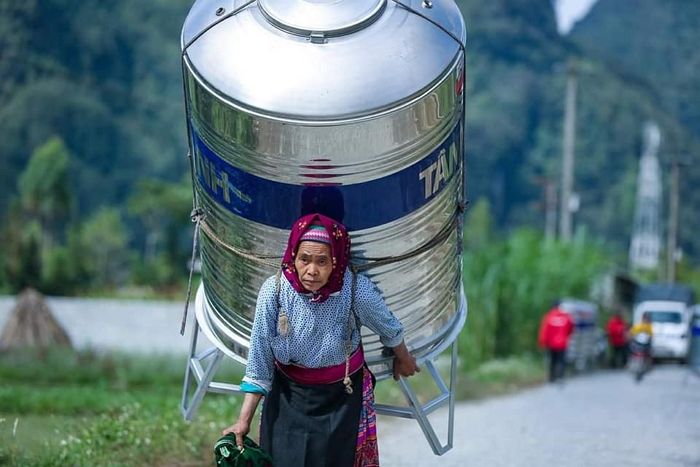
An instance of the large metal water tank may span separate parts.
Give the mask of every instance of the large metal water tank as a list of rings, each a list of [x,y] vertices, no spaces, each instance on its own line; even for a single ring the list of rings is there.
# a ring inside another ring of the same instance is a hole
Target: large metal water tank
[[[370,258],[405,255],[427,244],[442,230],[450,230],[444,241],[417,255],[367,270],[367,274],[379,286],[389,307],[404,324],[407,346],[418,359],[430,358],[454,341],[467,313],[461,285],[461,209],[464,201],[463,110],[465,24],[453,1],[319,0],[195,1],[182,30],[183,70],[197,204],[206,212],[201,237],[202,282],[195,305],[198,325],[215,345],[230,357],[245,363],[258,288],[276,269],[268,264],[279,263],[291,224],[301,214],[318,211],[343,222],[351,233],[354,261],[360,265]],[[378,338],[368,331],[363,337],[366,354],[379,379],[390,374]],[[267,257],[266,265],[256,257]]]

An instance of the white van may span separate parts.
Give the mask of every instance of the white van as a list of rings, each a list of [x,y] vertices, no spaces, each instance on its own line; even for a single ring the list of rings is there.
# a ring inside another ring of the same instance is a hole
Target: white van
[[[691,337],[692,313],[692,305],[693,295],[691,290],[679,285],[657,284],[652,286],[645,286],[639,295],[640,299],[635,306],[633,319],[635,323],[641,322],[643,314],[648,313],[652,323],[653,334],[652,343],[652,356],[656,358],[668,358],[677,359],[684,362],[688,359]]]
[[[661,301],[645,301],[639,303],[635,309],[634,316],[635,323],[640,322],[644,313],[648,313],[652,323],[653,334],[652,345],[652,356],[658,358],[672,358],[685,361],[688,355],[690,340],[690,313],[688,308],[683,302]]]

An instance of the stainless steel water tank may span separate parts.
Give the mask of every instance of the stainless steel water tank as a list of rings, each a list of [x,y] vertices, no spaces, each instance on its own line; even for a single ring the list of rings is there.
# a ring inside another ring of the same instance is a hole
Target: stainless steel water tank
[[[395,256],[414,251],[451,224],[464,200],[463,111],[465,24],[453,1],[321,0],[285,0],[229,1],[199,0],[195,2],[182,29],[183,71],[197,203],[207,215],[201,241],[202,281],[195,306],[198,324],[215,345],[231,357],[245,363],[258,288],[275,270],[256,261],[253,256],[281,257],[292,222],[303,213],[319,211],[344,223],[351,232],[355,262],[362,263],[364,258]],[[366,271],[382,292],[389,307],[404,324],[408,347],[418,358],[430,358],[454,341],[467,313],[461,285],[461,222],[457,222],[445,241],[420,255]],[[367,331],[362,337],[368,358],[380,378],[389,375],[378,338]]]

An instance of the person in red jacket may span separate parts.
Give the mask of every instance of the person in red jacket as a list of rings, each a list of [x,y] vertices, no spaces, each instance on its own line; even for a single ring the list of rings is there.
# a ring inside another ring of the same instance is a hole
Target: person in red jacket
[[[565,354],[568,346],[568,342],[574,328],[574,324],[571,316],[560,308],[557,302],[544,316],[541,322],[538,339],[538,343],[540,347],[548,350],[550,358],[549,373],[549,381],[552,382],[564,377],[565,367]]]
[[[627,324],[619,311],[616,311],[607,323],[606,328],[609,343],[612,351],[611,356],[611,367],[614,368],[625,367],[627,356]]]

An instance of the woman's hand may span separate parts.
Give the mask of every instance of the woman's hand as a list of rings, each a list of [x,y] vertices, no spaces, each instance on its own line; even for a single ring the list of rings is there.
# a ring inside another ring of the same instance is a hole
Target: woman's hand
[[[420,371],[415,359],[408,351],[404,342],[403,342],[398,346],[393,348],[395,356],[393,363],[393,378],[398,381],[400,377],[409,377]]]
[[[244,438],[249,432],[252,419],[262,395],[258,393],[246,393],[244,399],[238,421],[222,431],[222,436],[232,432],[236,438],[236,443],[240,450],[244,448]]]
[[[418,366],[414,357],[408,354],[408,358],[400,359],[399,357],[395,357],[393,365],[393,375],[394,379],[398,381],[401,376],[406,377],[413,376],[415,373],[420,372],[420,368]]]
[[[249,433],[250,429],[250,423],[245,420],[239,419],[237,422],[223,430],[221,435],[225,435],[229,433],[233,433],[236,438],[236,443],[240,450],[244,445],[244,437]]]

